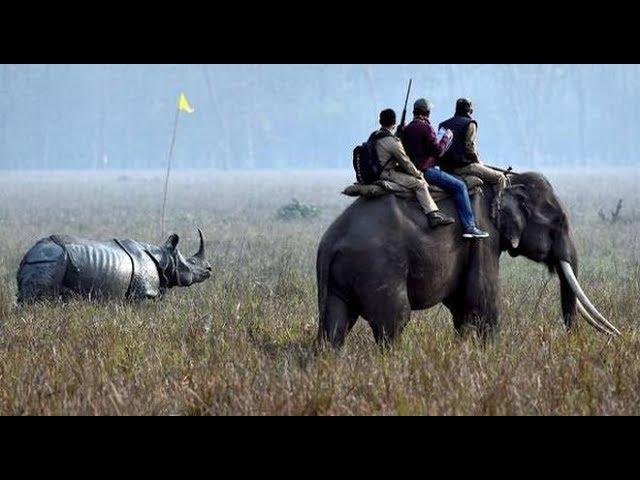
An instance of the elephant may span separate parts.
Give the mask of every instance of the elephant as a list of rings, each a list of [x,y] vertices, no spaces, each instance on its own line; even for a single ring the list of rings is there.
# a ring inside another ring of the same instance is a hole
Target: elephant
[[[490,185],[482,185],[480,193],[472,196],[472,204],[478,226],[491,234],[489,238],[481,240],[464,240],[459,222],[447,227],[430,230],[425,216],[418,207],[415,198],[389,194],[374,198],[359,197],[329,226],[319,242],[316,266],[319,315],[318,339],[339,348],[360,316],[367,320],[377,343],[390,344],[397,338],[410,319],[411,311],[427,309],[441,303],[450,311],[456,331],[462,335],[471,329],[484,339],[494,336],[499,319],[499,259],[505,250],[513,257],[522,256],[547,266],[551,273],[558,273],[564,323],[568,329],[574,327],[578,311],[589,324],[601,332],[614,337],[621,332],[597,311],[577,282],[578,257],[567,213],[545,176],[537,172],[508,173],[510,185],[498,193]],[[452,198],[446,198],[438,203],[441,210],[456,218],[457,213]]]
[[[212,268],[205,256],[203,233],[198,229],[200,244],[198,252],[186,260],[177,248],[179,236],[175,234],[170,235],[163,246],[150,245],[127,239],[121,240],[97,241],[70,236],[54,235],[41,239],[26,253],[20,264],[17,274],[18,291],[17,303],[30,303],[40,300],[66,298],[72,295],[88,298],[103,299],[127,299],[136,301],[160,297],[169,289],[176,286],[184,287],[202,282],[210,277]]]

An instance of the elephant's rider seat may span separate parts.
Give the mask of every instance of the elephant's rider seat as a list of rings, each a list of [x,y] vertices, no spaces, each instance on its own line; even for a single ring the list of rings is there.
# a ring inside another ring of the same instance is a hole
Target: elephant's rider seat
[[[360,196],[371,198],[377,197],[389,194],[394,194],[401,197],[410,197],[414,194],[406,188],[393,182],[386,180],[379,180],[371,184],[363,184],[355,183],[342,190],[344,195],[355,197]],[[473,176],[463,176],[462,178],[467,185],[470,196],[477,194],[481,191],[481,187],[484,183],[480,178]],[[441,201],[452,196],[440,188],[435,186],[429,185],[429,191],[435,202]]]

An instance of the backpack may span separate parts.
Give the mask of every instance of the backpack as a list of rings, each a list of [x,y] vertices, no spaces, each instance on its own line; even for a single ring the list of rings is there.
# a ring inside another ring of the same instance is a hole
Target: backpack
[[[358,183],[363,184],[369,184],[374,182],[379,179],[380,175],[386,166],[381,166],[376,150],[375,145],[378,140],[390,136],[394,136],[391,132],[385,130],[372,133],[368,140],[361,145],[355,147],[353,151],[353,165]]]

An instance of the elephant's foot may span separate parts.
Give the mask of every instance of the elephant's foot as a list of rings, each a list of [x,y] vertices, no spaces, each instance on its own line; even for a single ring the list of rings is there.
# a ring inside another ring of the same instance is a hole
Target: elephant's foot
[[[483,341],[493,339],[497,333],[497,323],[496,318],[480,314],[474,311],[468,312],[460,312],[452,309],[454,326],[458,334],[462,337],[472,337],[477,338]]]
[[[453,296],[443,301],[444,305],[448,308],[452,315],[454,326],[458,334],[462,337],[472,336],[484,341],[493,338],[497,333],[497,326],[499,314],[496,308],[484,299],[478,306],[473,303],[468,303],[460,296]]]
[[[497,329],[495,325],[489,322],[481,321],[469,321],[461,324],[456,330],[461,337],[467,338],[471,337],[483,341],[492,340],[497,335]]]

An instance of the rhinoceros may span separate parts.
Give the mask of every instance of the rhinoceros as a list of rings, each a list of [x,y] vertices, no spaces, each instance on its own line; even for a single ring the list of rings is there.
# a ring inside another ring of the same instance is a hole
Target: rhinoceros
[[[52,235],[38,241],[26,254],[20,264],[17,274],[18,291],[17,298],[18,304],[40,300],[66,298],[72,295],[88,298],[141,300],[160,297],[166,290],[176,286],[185,287],[205,280],[211,276],[211,267],[206,259],[202,232],[198,229],[201,246],[196,254],[186,259],[176,248],[180,237],[175,234],[170,235],[164,245],[158,246],[138,242],[130,239],[120,240],[99,241],[63,235]]]

